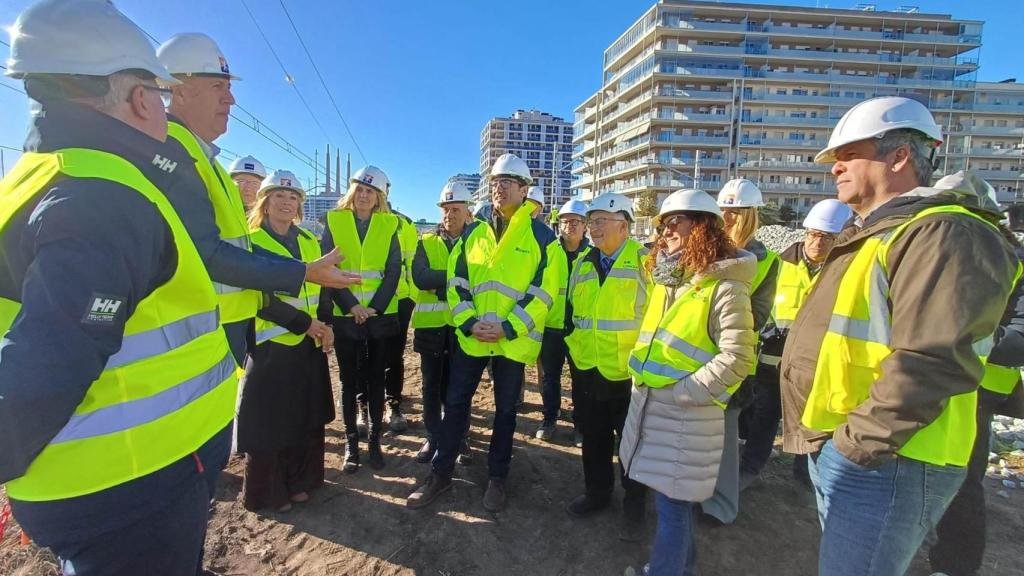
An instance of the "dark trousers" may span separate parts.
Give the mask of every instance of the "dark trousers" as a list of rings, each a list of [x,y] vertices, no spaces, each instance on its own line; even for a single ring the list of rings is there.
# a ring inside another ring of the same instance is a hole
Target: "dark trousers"
[[[561,401],[561,376],[566,357],[566,347],[563,332],[559,330],[545,329],[543,337],[540,355],[540,361],[543,372],[541,391],[543,406],[543,420],[545,424],[554,424],[558,418]]]
[[[398,314],[400,326],[400,333],[392,339],[388,346],[388,358],[386,370],[386,384],[385,389],[386,399],[389,406],[397,406],[401,403],[404,384],[404,353],[407,342],[408,331],[415,304],[411,298],[406,298],[398,301]]]
[[[777,367],[759,363],[757,367],[757,373],[751,377],[753,388],[752,402],[742,410],[739,421],[740,429],[740,436],[746,440],[741,456],[739,472],[757,475],[765,467],[771,455],[781,416],[780,374]]]
[[[483,371],[490,360],[492,368],[494,397],[496,406],[488,456],[489,478],[503,479],[508,475],[516,423],[516,405],[523,385],[525,365],[502,356],[486,357],[471,357],[464,352],[457,344],[452,351],[451,374],[445,402],[446,409],[442,420],[440,438],[432,464],[432,471],[440,477],[451,478],[459,448],[468,423],[472,399],[479,384]]]
[[[257,510],[267,508],[279,508],[289,503],[292,495],[311,491],[323,485],[325,444],[324,429],[310,431],[305,443],[276,451],[247,452],[243,483],[243,506],[249,510]]]
[[[936,527],[936,541],[930,550],[929,559],[933,571],[942,572],[951,576],[971,576],[977,574],[981,566],[985,548],[986,532],[986,515],[984,481],[988,460],[991,425],[994,409],[1006,396],[979,389],[977,420],[977,434],[967,468],[967,475],[960,489]]]
[[[357,408],[357,396],[361,384],[366,383],[366,394],[369,410],[371,432],[381,432],[384,408],[385,376],[387,361],[389,338],[358,340],[343,339],[337,338],[335,348],[341,380],[341,405],[346,434],[357,434],[356,420]],[[362,359],[365,341],[366,358]]]
[[[421,353],[422,392],[423,400],[423,419],[426,430],[427,439],[432,442],[436,442],[440,437],[442,414],[447,392],[449,387],[451,358],[450,350],[445,350],[437,353]]]

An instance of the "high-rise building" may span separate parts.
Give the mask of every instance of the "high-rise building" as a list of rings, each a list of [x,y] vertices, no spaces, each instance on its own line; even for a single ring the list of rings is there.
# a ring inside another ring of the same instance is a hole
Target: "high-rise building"
[[[874,96],[903,95],[924,102],[949,134],[937,154],[937,175],[970,167],[995,185],[1002,202],[1024,201],[1021,165],[1024,146],[1024,85],[977,81],[983,22],[920,12],[911,6],[884,13],[867,4],[855,10],[671,0],[660,0],[604,51],[603,86],[575,109],[573,188],[584,199],[612,190],[635,197],[656,195],[659,202],[673,190],[696,185],[714,194],[730,178],[744,177],[757,182],[769,201],[802,214],[815,202],[837,192],[827,166],[812,163],[814,154],[823,148],[835,123],[853,104]]]
[[[468,174],[459,173],[449,178],[449,182],[454,183],[462,183],[476,196],[480,188],[481,182],[481,177],[480,173]]]
[[[573,125],[559,117],[535,110],[518,110],[510,117],[496,117],[487,122],[481,133],[480,173],[485,179],[498,157],[505,153],[513,153],[526,161],[534,180],[534,185],[543,188],[545,195],[545,213],[550,213],[552,206],[559,207],[570,198],[573,130]],[[485,197],[488,191],[482,187],[479,193]]]

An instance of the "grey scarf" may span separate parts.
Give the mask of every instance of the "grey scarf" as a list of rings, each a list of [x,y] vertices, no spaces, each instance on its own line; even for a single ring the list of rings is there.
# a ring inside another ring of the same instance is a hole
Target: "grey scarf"
[[[682,285],[685,271],[679,267],[679,263],[682,253],[681,251],[669,256],[663,252],[658,253],[655,265],[652,270],[652,278],[656,284],[674,287]]]

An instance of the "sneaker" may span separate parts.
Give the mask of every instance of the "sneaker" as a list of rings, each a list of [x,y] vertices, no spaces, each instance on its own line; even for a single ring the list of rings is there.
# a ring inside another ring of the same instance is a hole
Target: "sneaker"
[[[360,463],[360,457],[358,444],[359,440],[358,434],[349,434],[346,438],[346,446],[342,471],[347,474],[353,474],[358,471]]]
[[[468,439],[463,439],[460,445],[457,459],[457,463],[464,466],[468,466],[472,464],[473,460],[473,456]]]
[[[544,421],[535,433],[535,438],[541,440],[550,442],[554,439],[556,428],[556,423],[552,421],[553,422]]]
[[[505,507],[506,503],[506,488],[504,479],[490,479],[483,500],[483,505],[486,510],[490,512],[495,513],[502,511]]]
[[[584,494],[575,498],[568,504],[566,509],[568,514],[576,518],[584,518],[608,507],[610,503],[610,498],[601,498],[588,494]]]
[[[397,404],[389,406],[389,419],[388,428],[393,433],[400,433],[406,431],[408,428],[408,422],[402,413],[399,405]]]
[[[739,492],[743,492],[745,490],[761,478],[759,475],[760,474],[743,471],[741,471],[739,477]]]
[[[429,463],[432,459],[435,452],[436,451],[433,444],[430,440],[426,440],[422,445],[415,457],[415,461],[418,463]]]
[[[574,429],[574,438],[573,442],[575,447],[582,448],[583,444],[583,435],[578,429]]]
[[[368,406],[365,404],[359,404],[357,412],[357,426],[358,434],[360,439],[366,439],[368,436],[369,424],[370,420],[368,412]]]
[[[449,478],[443,478],[432,473],[427,478],[425,484],[417,488],[407,499],[406,506],[411,509],[420,509],[426,507],[439,497],[443,493],[451,489],[453,481]]]

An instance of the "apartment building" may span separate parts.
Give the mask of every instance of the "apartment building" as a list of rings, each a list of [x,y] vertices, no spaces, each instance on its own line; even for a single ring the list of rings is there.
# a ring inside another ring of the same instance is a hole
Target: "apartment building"
[[[882,12],[873,5],[861,5],[856,9],[825,9],[769,5],[660,0],[605,51],[601,87],[575,109],[573,149],[573,189],[584,199],[612,190],[632,196],[655,193],[660,201],[674,189],[698,186],[714,194],[730,178],[744,177],[759,183],[767,201],[803,213],[818,200],[835,195],[835,184],[827,168],[813,163],[813,155],[824,146],[837,120],[855,103],[874,96],[903,95],[927,104],[949,135],[937,154],[937,175],[970,167],[995,185],[1003,202],[1024,202],[1024,180],[1020,179],[1024,138],[1024,87],[1017,83],[977,82],[983,22],[924,13],[911,6]]]
[[[485,180],[496,159],[504,153],[513,153],[527,162],[534,180],[534,185],[541,187],[545,194],[545,213],[550,213],[552,206],[559,207],[570,198],[571,190],[571,177],[573,126],[562,118],[536,110],[517,110],[511,117],[494,117],[485,124],[480,137],[480,173]],[[484,187],[479,189],[477,200],[485,199],[489,191]]]

